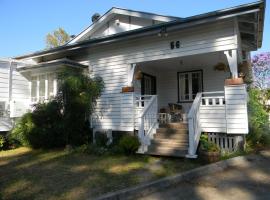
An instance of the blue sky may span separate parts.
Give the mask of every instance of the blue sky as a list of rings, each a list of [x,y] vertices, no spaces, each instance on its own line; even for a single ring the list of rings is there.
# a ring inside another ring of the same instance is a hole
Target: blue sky
[[[203,0],[198,1],[184,0],[171,1],[165,0],[0,0],[0,57],[11,57],[24,54],[43,49],[45,48],[45,37],[47,33],[51,32],[59,27],[63,27],[69,34],[78,34],[91,23],[91,16],[96,12],[103,14],[109,9],[114,6],[137,10],[181,17],[185,17],[215,10],[252,2],[252,0]],[[263,47],[259,51],[261,52],[270,51],[270,13],[268,7],[266,12]],[[267,4],[269,8],[270,0],[267,0]]]

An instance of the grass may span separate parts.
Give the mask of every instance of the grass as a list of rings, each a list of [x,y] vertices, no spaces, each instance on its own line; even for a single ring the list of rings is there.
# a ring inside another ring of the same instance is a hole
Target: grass
[[[113,155],[98,156],[77,152],[69,152],[62,150],[52,150],[48,151],[36,150],[32,150],[28,148],[20,148],[12,150],[0,152],[0,199],[30,199],[62,200],[63,199],[79,199],[93,198],[109,192],[126,188],[142,183],[148,182],[163,177],[173,175],[177,173],[197,167],[201,165],[199,161],[175,158],[163,158],[137,155],[133,156]]]

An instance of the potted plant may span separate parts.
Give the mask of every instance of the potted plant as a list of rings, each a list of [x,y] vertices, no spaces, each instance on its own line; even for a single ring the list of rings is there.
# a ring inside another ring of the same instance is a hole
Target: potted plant
[[[206,134],[202,134],[200,140],[200,149],[199,147],[200,154],[205,161],[210,162],[210,163],[219,161],[220,157],[220,149],[215,143],[208,141],[208,136]]]

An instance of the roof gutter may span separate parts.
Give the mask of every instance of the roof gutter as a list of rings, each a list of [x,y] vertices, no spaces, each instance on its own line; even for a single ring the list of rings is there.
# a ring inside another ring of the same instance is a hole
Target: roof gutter
[[[145,27],[125,32],[103,37],[80,42],[75,44],[62,46],[58,47],[48,50],[37,52],[30,54],[16,57],[13,59],[35,58],[35,57],[52,55],[52,54],[64,52],[68,51],[72,51],[91,47],[96,45],[109,43],[117,41],[128,38],[136,38],[134,37],[149,35],[158,33],[162,27],[171,28],[175,27],[178,29],[190,27],[196,25],[214,21],[217,19],[224,19],[234,17],[239,15],[244,14],[261,11],[262,8],[264,13],[265,1],[260,1],[258,2],[252,3],[239,6],[231,8],[218,11],[211,12],[182,19],[163,23],[151,26],[152,27]],[[263,23],[263,19],[261,22]],[[263,25],[262,30],[263,32]]]

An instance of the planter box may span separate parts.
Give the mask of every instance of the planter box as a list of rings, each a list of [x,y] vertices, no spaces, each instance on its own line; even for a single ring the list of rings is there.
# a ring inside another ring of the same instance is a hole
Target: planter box
[[[134,87],[122,87],[122,93],[133,92],[134,92]]]
[[[239,85],[244,84],[243,78],[235,78],[233,79],[226,79],[225,81],[225,85]]]
[[[210,163],[216,162],[220,160],[220,156],[221,156],[220,152],[212,152],[200,151],[200,155],[203,157],[201,158],[207,162],[211,162]]]

